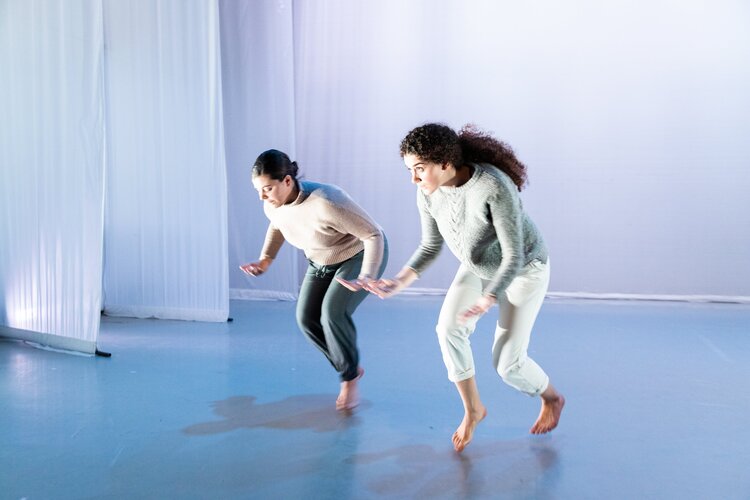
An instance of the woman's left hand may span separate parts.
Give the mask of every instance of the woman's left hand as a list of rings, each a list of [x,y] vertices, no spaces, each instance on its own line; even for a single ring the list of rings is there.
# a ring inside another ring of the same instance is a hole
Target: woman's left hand
[[[496,299],[491,296],[481,296],[474,305],[469,308],[458,315],[458,322],[462,324],[474,317],[480,317],[488,311],[496,303]]]
[[[358,278],[354,280],[348,280],[341,278],[336,278],[337,282],[338,282],[343,286],[353,292],[356,292],[366,287],[367,284],[373,281],[372,279],[368,278]]]

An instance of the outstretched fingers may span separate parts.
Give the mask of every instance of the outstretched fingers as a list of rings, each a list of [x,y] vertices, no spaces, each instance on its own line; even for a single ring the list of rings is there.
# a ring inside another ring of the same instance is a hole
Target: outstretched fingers
[[[463,324],[471,318],[481,316],[487,312],[496,302],[495,296],[484,295],[478,299],[476,303],[458,315],[457,318],[459,324]]]
[[[254,263],[242,265],[241,264],[240,268],[244,273],[253,276],[258,276],[263,272],[259,265]]]
[[[363,286],[366,290],[382,299],[392,296],[398,291],[399,282],[391,279],[381,279],[368,282]]]
[[[475,316],[480,316],[485,312],[474,306],[459,314],[457,318],[459,324],[464,324],[470,319]]]
[[[352,292],[356,292],[363,289],[363,285],[362,281],[357,279],[355,280],[348,280],[341,278],[336,278],[337,282]]]

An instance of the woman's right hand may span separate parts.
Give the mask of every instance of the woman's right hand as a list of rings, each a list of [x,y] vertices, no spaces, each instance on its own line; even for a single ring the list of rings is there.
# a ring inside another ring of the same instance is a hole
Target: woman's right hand
[[[251,276],[258,276],[262,274],[267,270],[273,260],[267,258],[261,260],[258,262],[241,265],[240,268],[242,271]]]
[[[373,280],[363,286],[366,290],[374,294],[383,299],[393,296],[400,292],[405,286],[404,282],[397,278],[388,279],[384,278]]]
[[[418,278],[416,271],[405,266],[394,278],[390,279],[381,278],[381,279],[370,281],[363,286],[365,289],[383,299],[393,296],[409,286]]]

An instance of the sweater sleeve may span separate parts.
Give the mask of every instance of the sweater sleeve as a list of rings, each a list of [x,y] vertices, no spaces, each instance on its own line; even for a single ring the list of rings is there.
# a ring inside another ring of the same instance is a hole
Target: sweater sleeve
[[[342,199],[336,203],[332,202],[328,204],[329,214],[332,227],[342,234],[350,234],[363,242],[364,249],[364,255],[359,277],[376,277],[380,268],[384,256],[385,238],[382,229],[367,213],[345,193],[341,191]]]
[[[426,206],[425,195],[417,188],[417,205],[420,213],[421,233],[421,239],[420,244],[405,266],[413,269],[419,276],[436,259],[442,248],[444,240],[438,228],[436,221],[429,212]]]
[[[513,279],[517,276],[524,264],[522,210],[517,190],[507,184],[499,183],[497,192],[488,199],[489,212],[492,218],[492,223],[499,242],[502,254],[500,265],[490,282],[485,288],[484,293],[495,297],[505,291]]]
[[[271,223],[268,227],[263,247],[260,256],[260,260],[267,258],[273,259],[277,256],[278,252],[285,240],[284,236],[279,229],[278,229]]]

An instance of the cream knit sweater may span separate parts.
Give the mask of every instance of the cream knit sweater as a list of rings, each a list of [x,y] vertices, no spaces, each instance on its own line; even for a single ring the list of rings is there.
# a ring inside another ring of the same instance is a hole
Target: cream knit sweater
[[[308,259],[320,265],[328,265],[340,263],[352,257],[364,249],[364,258],[359,276],[376,276],[383,258],[384,246],[384,235],[382,230],[359,205],[354,202],[342,189],[334,185],[299,180],[298,184],[300,189],[299,195],[292,203],[276,207],[264,202],[264,211],[270,221],[260,258],[275,258],[284,241],[288,241],[292,245],[303,250]]]

